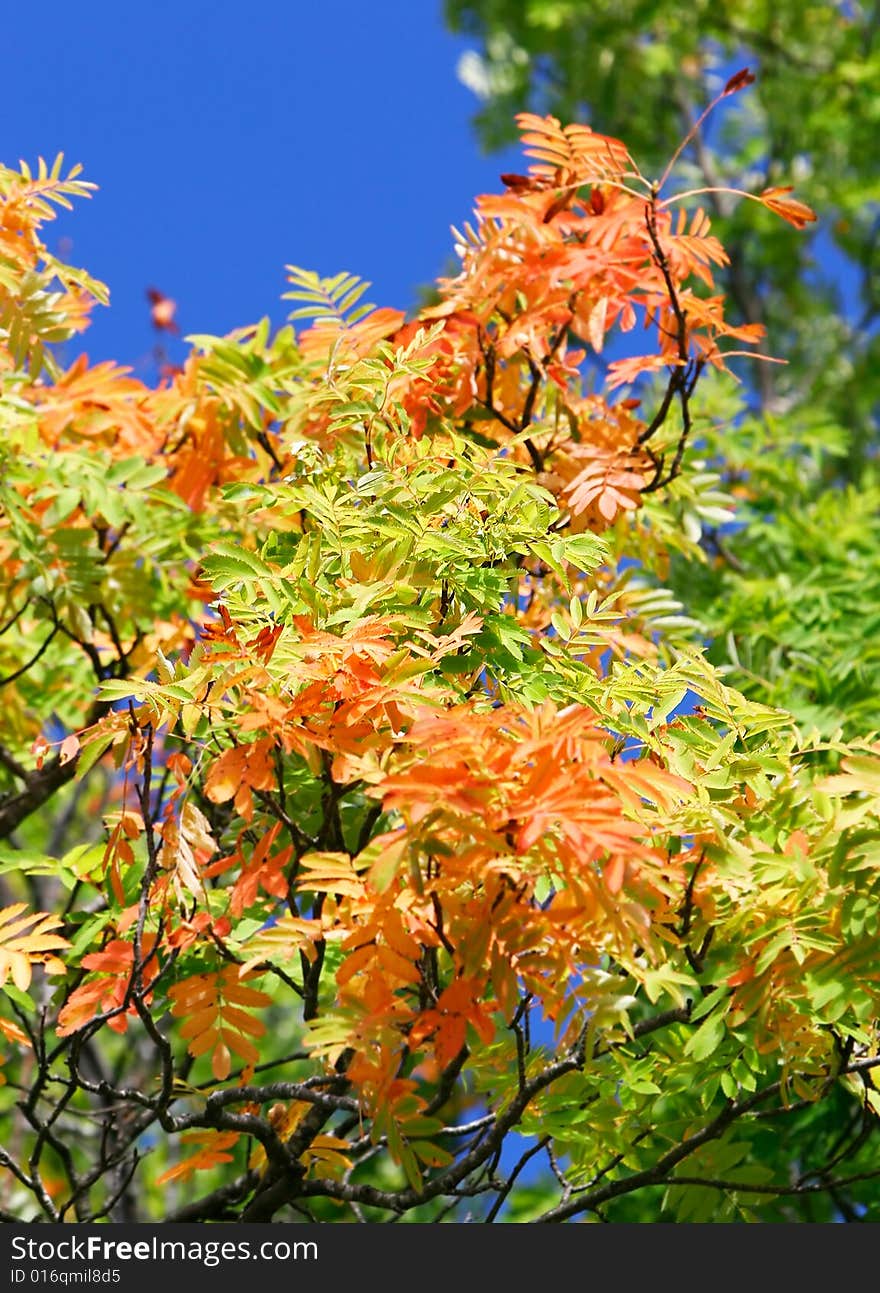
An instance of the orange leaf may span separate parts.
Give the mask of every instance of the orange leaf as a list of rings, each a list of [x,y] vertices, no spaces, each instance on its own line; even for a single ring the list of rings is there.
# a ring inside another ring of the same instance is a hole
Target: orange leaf
[[[762,204],[798,229],[803,229],[807,223],[815,222],[817,218],[812,209],[803,202],[784,196],[793,191],[791,186],[778,186],[765,189],[757,198]]]
[[[262,1036],[266,1025],[244,1013],[240,1006],[260,1007],[271,1003],[268,995],[241,982],[239,965],[229,965],[220,971],[196,974],[173,985],[168,994],[172,1002],[171,1015],[184,1021],[180,1030],[181,1039],[188,1041],[188,1053],[195,1058],[210,1051],[212,1072],[218,1081],[225,1081],[231,1070],[231,1056],[233,1052],[247,1063],[255,1063],[259,1057],[255,1048],[245,1035]]]
[[[606,865],[603,872],[603,877],[606,887],[613,896],[619,893],[623,885],[626,869],[625,859],[618,855],[610,860]]]
[[[233,1161],[233,1155],[228,1152],[239,1140],[241,1133],[232,1131],[217,1132],[213,1131],[198,1131],[181,1135],[181,1143],[201,1146],[196,1152],[159,1176],[156,1181],[157,1186],[176,1180],[187,1180],[196,1170],[207,1170],[220,1164]]]
[[[213,1050],[211,1067],[214,1077],[219,1081],[225,1081],[229,1076],[231,1069],[231,1055],[227,1046],[221,1041]]]

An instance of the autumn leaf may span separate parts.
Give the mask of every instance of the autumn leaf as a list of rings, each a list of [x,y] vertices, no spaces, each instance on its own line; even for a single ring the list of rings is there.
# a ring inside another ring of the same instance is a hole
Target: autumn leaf
[[[269,790],[275,782],[275,770],[272,761],[273,740],[262,738],[247,744],[235,745],[225,751],[212,764],[205,786],[205,793],[212,802],[220,804],[233,800],[236,810],[248,816],[252,810],[252,790]]]
[[[651,354],[631,357],[612,361],[608,367],[609,372],[608,389],[613,390],[621,386],[634,383],[640,376],[667,368],[681,366],[681,360],[666,354]]]
[[[323,938],[323,929],[320,921],[298,918],[286,913],[267,928],[263,929],[240,945],[240,950],[247,958],[242,965],[241,972],[244,976],[251,970],[268,963],[283,963],[296,959],[301,951],[309,962],[314,962],[318,954],[317,943]]]
[[[580,123],[564,126],[554,117],[522,112],[516,118],[525,154],[538,160],[538,164],[529,169],[534,176],[552,178],[557,183],[585,182],[589,179],[606,177],[628,169],[629,155],[621,141],[593,132],[589,126]]]
[[[816,785],[816,789],[833,796],[843,796],[853,793],[864,793],[874,798],[880,798],[880,754],[851,754],[841,760],[841,772],[821,779]]]
[[[208,1170],[222,1164],[232,1162],[234,1157],[229,1151],[240,1141],[240,1133],[236,1132],[203,1130],[183,1133],[180,1138],[181,1145],[196,1147],[194,1152],[183,1158],[175,1165],[156,1178],[156,1185],[168,1184],[174,1181],[186,1181],[197,1171]]]
[[[751,194],[712,185],[712,174],[751,173],[729,155],[737,131],[711,133],[718,166],[691,166],[707,114],[754,79],[747,68],[729,78],[652,180],[619,138],[533,111],[517,118],[530,171],[509,170],[454,233],[455,266],[412,316],[366,303],[367,284],[353,274],[288,267],[290,318],[192,338],[151,387],[112,362],[61,361],[103,289],[52,253],[42,223],[87,189],[59,163],[0,170],[0,664],[5,730],[0,747],[0,879],[12,905],[0,914],[3,1064],[32,1132],[2,1138],[24,1220],[146,1215],[218,1221],[289,1216],[541,1219],[777,1220],[780,1215],[859,1216],[873,1199],[865,1136],[838,1136],[880,1109],[868,1072],[880,1046],[877,859],[880,854],[880,780],[870,615],[878,497],[836,416],[849,363],[819,363],[821,391],[795,348],[784,391],[755,387],[756,403],[791,408],[768,429],[722,379],[734,356],[749,354],[795,299],[780,279],[805,253],[743,250],[746,222],[728,218],[735,198],[753,199],[802,230],[815,216],[782,184]],[[609,104],[628,74],[656,110],[640,141],[703,98],[701,60],[632,37],[626,59],[608,27],[600,63]],[[567,41],[567,5],[537,60],[521,23],[526,78]],[[843,22],[822,58],[845,71],[858,28]],[[45,1000],[26,996],[36,963],[69,975]],[[177,334],[175,301],[150,288],[152,327]],[[841,242],[863,251],[850,171]],[[666,104],[661,67],[681,69],[683,102]],[[840,148],[817,178],[833,199],[844,155]],[[335,161],[327,173],[345,211],[357,208]],[[512,1133],[534,1142],[516,1167],[505,1172]],[[860,408],[871,405],[871,365],[857,365]],[[245,246],[261,236],[261,203],[251,201]],[[32,889],[57,913],[32,915],[20,900]],[[816,80],[834,122],[832,74]],[[779,111],[769,82],[756,120]],[[733,262],[737,292],[714,281]],[[669,1175],[670,1145],[690,1178]],[[773,284],[779,309],[758,309]]]
[[[798,229],[804,229],[808,223],[816,222],[817,217],[811,208],[799,200],[785,196],[793,191],[791,186],[777,186],[764,189],[758,196],[758,200],[766,207]]]
[[[72,992],[59,1013],[57,1028],[59,1036],[70,1036],[86,1025],[98,1013],[114,1012],[107,1025],[116,1032],[123,1032],[127,1030],[129,1016],[136,1014],[136,1008],[132,1002],[124,1013],[120,1009],[134,987],[134,944],[125,939],[117,938],[109,940],[101,951],[86,954],[81,961],[82,969],[94,972],[96,977],[89,977]],[[141,940],[141,983],[147,989],[159,971],[158,958],[155,954],[158,941],[155,934],[146,932]]]
[[[632,469],[624,455],[604,454],[597,450],[596,456],[564,487],[561,496],[570,508],[573,518],[589,512],[604,524],[611,524],[620,511],[634,510],[640,503],[640,492],[647,482],[645,475]]]
[[[27,904],[17,903],[0,910],[0,988],[11,978],[16,987],[25,992],[30,985],[33,964],[42,964],[50,974],[64,973],[64,963],[53,953],[69,946],[68,940],[54,932],[62,923],[61,919],[48,913],[26,913]]]
[[[172,1016],[183,1021],[178,1034],[188,1042],[188,1052],[195,1058],[211,1052],[211,1071],[218,1082],[229,1078],[232,1053],[249,1065],[257,1062],[260,1054],[253,1041],[265,1033],[265,1025],[248,1013],[247,1007],[261,1007],[271,1004],[271,997],[243,982],[238,965],[231,965],[219,971],[192,975],[174,984],[169,990]]]
[[[206,898],[203,870],[217,848],[210,830],[210,825],[202,812],[191,800],[187,800],[180,813],[180,817],[172,816],[161,826],[163,845],[160,857],[163,868],[169,875],[174,892],[179,902],[183,903],[187,894],[197,899]]]
[[[724,96],[732,94],[754,83],[756,78],[749,68],[743,68],[728,79],[722,92]]]
[[[0,1017],[0,1032],[6,1039],[15,1043],[27,1045],[29,1041],[27,1034],[17,1025],[6,1019]]]

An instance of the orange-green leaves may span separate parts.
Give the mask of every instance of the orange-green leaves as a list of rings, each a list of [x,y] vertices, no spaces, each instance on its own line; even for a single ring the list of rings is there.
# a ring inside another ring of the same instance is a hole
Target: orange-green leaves
[[[63,154],[59,154],[50,168],[41,156],[35,175],[24,161],[17,172],[0,163],[0,258],[3,268],[0,277],[0,335],[3,339],[2,370],[7,366],[27,372],[33,381],[45,367],[56,378],[59,370],[50,350],[51,345],[65,340],[86,326],[90,307],[97,300],[107,302],[107,288],[83,272],[65,264],[49,253],[40,236],[41,224],[56,217],[56,207],[71,208],[71,198],[89,197],[96,186],[79,178],[82,166],[76,165],[63,175]]]
[[[708,635],[666,583],[691,558],[707,576],[736,510],[725,474],[759,497],[756,462],[740,453],[739,411],[715,390],[694,403],[706,369],[725,370],[732,344],[759,342],[761,325],[735,317],[715,281],[729,261],[704,208],[644,177],[621,141],[529,112],[519,118],[531,173],[509,174],[457,236],[458,270],[413,318],[364,305],[360,279],[289,268],[293,324],[272,335],[268,320],[220,338],[204,336],[154,390],[117,365],[77,361],[35,381],[46,301],[23,290],[41,260],[32,182],[12,183],[0,223],[0,254],[9,242],[13,325],[0,326],[0,674],[9,717],[0,746],[0,835],[18,828],[17,804],[39,800],[21,837],[41,846],[0,856],[0,875],[17,900],[0,916],[0,981],[8,1009],[23,1012],[33,963],[69,973],[38,1016],[52,1062],[16,1073],[18,1084],[81,1084],[57,1116],[76,1169],[64,1208],[113,1210],[80,1158],[103,1144],[119,1186],[129,1168],[174,1193],[200,1171],[223,1217],[281,1186],[346,1220],[350,1200],[399,1216],[418,1197],[427,1210],[495,1189],[506,1130],[536,1131],[578,1200],[597,1174],[619,1185],[648,1165],[659,1144],[686,1145],[744,1090],[823,1100],[845,1056],[876,1048],[880,976],[877,948],[878,751],[803,738],[785,715],[735,693],[703,653]],[[77,849],[55,848],[40,794],[77,776],[72,819],[89,832]],[[796,225],[811,216],[782,186],[752,197]],[[0,1018],[15,1063],[37,1031]],[[174,302],[153,292],[153,325],[174,329]],[[28,915],[18,898],[33,881],[51,914]],[[62,332],[82,323],[82,302],[65,301]],[[140,1160],[144,1126],[168,1142]],[[622,353],[615,339],[641,325],[647,338]],[[61,966],[62,924],[75,944]]]
[[[658,935],[651,922],[671,912],[684,880],[660,841],[694,793],[690,783],[651,760],[616,765],[593,712],[575,705],[561,712],[548,704],[532,714],[511,705],[482,713],[463,706],[419,714],[373,789],[389,819],[403,824],[378,836],[357,858],[342,852],[305,853],[300,860],[298,890],[319,896],[324,941],[341,946],[342,959],[334,976],[341,1008],[313,1027],[309,1045],[332,1058],[346,1045],[370,1060],[371,1106],[402,1062],[402,1031],[410,1049],[432,1055],[442,1070],[466,1045],[470,1028],[484,1046],[495,1036],[497,1011],[513,1011],[520,987],[529,990],[552,1018],[563,1014],[582,961],[609,952],[628,966]]]
[[[341,273],[322,279],[316,273],[288,264],[288,277],[292,287],[282,298],[301,303],[288,316],[291,322],[309,321],[312,325],[300,338],[300,344],[305,354],[327,356],[334,352],[338,356],[367,354],[375,344],[396,331],[404,321],[402,312],[385,308],[379,309],[360,301],[370,285],[351,274]]]

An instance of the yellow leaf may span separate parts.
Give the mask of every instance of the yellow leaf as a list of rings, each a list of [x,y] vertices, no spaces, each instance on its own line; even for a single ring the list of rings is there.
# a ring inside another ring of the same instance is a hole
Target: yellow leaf
[[[0,988],[4,985],[10,975],[18,988],[24,992],[29,987],[31,979],[31,966],[35,963],[48,963],[52,971],[56,971],[61,963],[50,953],[69,946],[68,940],[53,932],[62,923],[61,919],[45,912],[23,915],[26,910],[26,903],[16,903],[0,911]],[[33,926],[27,934],[28,926]]]

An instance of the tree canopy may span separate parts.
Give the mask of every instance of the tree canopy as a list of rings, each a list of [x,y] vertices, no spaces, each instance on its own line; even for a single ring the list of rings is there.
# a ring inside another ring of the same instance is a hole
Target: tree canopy
[[[828,437],[796,409],[749,409],[735,377],[771,363],[763,326],[715,284],[731,260],[713,226],[713,205],[737,202],[756,247],[767,217],[803,241],[816,217],[786,183],[695,185],[685,156],[698,135],[670,130],[664,162],[587,125],[529,111],[517,117],[527,160],[454,236],[459,265],[415,317],[367,305],[361,280],[288,266],[290,323],[189,338],[188,357],[149,387],[115,364],[65,363],[58,346],[82,330],[105,288],[48,253],[41,226],[92,186],[61,164],[0,170],[0,562],[0,682],[4,698],[0,752],[0,1010],[5,1218],[24,1220],[858,1220],[877,1200],[880,773],[869,659],[848,619],[846,586],[786,603],[823,533],[832,560],[862,567],[872,553],[868,465],[846,493],[828,491]],[[745,69],[720,85],[714,111],[755,93]]]
[[[647,175],[662,173],[672,141],[685,132],[734,67],[747,63],[759,73],[755,87],[698,131],[676,166],[684,186],[711,190],[702,199],[730,259],[718,277],[741,321],[765,324],[772,352],[787,363],[755,366],[739,396],[718,407],[724,443],[706,442],[725,464],[724,478],[740,497],[737,528],[718,527],[721,562],[696,577],[691,566],[673,562],[669,584],[706,628],[711,657],[745,693],[782,707],[824,732],[863,732],[878,725],[877,595],[880,543],[876,464],[880,377],[878,245],[880,205],[873,145],[880,109],[869,89],[880,75],[880,23],[875,6],[832,0],[826,3],[702,0],[688,7],[635,0],[446,0],[448,21],[477,41],[462,63],[462,75],[484,100],[477,122],[484,143],[493,146],[512,138],[512,112],[528,107],[624,136]],[[714,190],[721,184],[754,190],[794,183],[820,219],[801,234]]]

